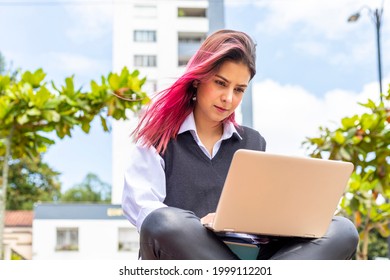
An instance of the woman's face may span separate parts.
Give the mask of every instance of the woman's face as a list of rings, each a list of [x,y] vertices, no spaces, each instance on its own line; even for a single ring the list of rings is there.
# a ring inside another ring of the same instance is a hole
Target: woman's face
[[[200,82],[197,87],[197,98],[194,109],[195,120],[198,121],[208,122],[218,124],[231,115],[240,103],[250,80],[250,72],[248,66],[240,62],[226,61],[221,66],[214,76],[209,79],[210,80]]]

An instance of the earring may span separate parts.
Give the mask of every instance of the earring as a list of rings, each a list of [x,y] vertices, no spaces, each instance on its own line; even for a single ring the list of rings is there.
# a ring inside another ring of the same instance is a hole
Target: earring
[[[196,94],[194,94],[192,98],[192,101],[196,101],[197,99]]]

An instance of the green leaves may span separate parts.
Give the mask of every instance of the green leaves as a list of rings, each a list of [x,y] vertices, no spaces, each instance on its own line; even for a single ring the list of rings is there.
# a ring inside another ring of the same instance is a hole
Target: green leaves
[[[72,130],[78,125],[85,133],[89,133],[91,124],[94,118],[99,115],[104,132],[110,130],[108,119],[111,115],[114,119],[127,119],[126,110],[138,111],[145,104],[149,102],[149,98],[141,89],[146,79],[140,79],[138,71],[129,72],[128,68],[123,68],[120,74],[109,73],[107,77],[102,76],[101,84],[91,80],[91,91],[86,91],[76,88],[73,76],[65,78],[64,84],[60,86],[51,83],[53,91],[48,89],[44,79],[46,75],[41,68],[34,72],[26,71],[17,75],[13,79],[8,75],[0,76],[0,140],[8,136],[13,130],[12,145],[12,158],[19,158],[24,156],[35,155],[45,150],[55,142],[50,139],[42,137],[42,133],[55,132],[58,137],[72,136]],[[0,155],[4,155],[4,145],[0,146]],[[113,94],[115,92],[120,94]]]
[[[383,102],[378,104],[369,99],[366,103],[359,104],[370,110],[370,112],[343,118],[340,127],[333,130],[326,128],[320,128],[321,135],[313,138],[309,138],[304,142],[312,157],[317,157],[324,154],[329,155],[329,159],[345,160],[353,163],[355,168],[348,185],[348,191],[341,201],[340,205],[346,215],[355,222],[364,243],[370,239],[364,236],[374,230],[385,236],[389,236],[390,234],[388,227],[390,223],[390,158],[390,108],[386,108]],[[384,98],[390,101],[390,91]],[[362,246],[358,249],[366,248],[366,246]],[[366,252],[364,253],[359,255],[366,256]]]
[[[33,88],[37,88],[41,86],[41,83],[44,79],[46,75],[43,71],[42,69],[38,69],[33,73],[29,71],[26,71],[26,72],[22,74],[22,82],[24,82],[31,85]]]

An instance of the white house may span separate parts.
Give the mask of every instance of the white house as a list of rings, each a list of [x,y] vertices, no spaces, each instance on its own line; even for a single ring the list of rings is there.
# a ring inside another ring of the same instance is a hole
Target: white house
[[[35,205],[33,222],[32,259],[37,260],[50,260],[67,259],[71,260],[86,259],[101,259],[116,260],[123,259],[134,260],[138,258],[138,253],[139,247],[137,230],[124,218],[120,205],[100,204],[80,204],[72,203],[66,204],[40,203]]]

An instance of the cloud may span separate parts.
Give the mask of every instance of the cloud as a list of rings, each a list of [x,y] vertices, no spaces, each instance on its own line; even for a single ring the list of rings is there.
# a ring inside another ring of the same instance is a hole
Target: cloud
[[[108,74],[111,69],[111,62],[110,58],[96,58],[85,55],[69,52],[51,52],[38,56],[37,59],[41,60],[45,59],[44,69],[48,74],[47,79],[53,81],[57,84],[62,84],[65,78],[74,75],[75,86],[81,85],[84,89],[88,87],[91,80],[97,80],[103,75]]]
[[[70,23],[68,28],[66,31],[66,35],[73,41],[82,43],[95,40],[100,38],[107,37],[108,40],[111,40],[111,36],[113,16],[113,12],[112,1],[107,1],[99,2],[91,0],[88,0],[84,2],[92,2],[86,5],[69,5],[64,7],[66,11],[73,20]]]
[[[308,137],[313,137],[318,136],[318,128],[321,126],[334,128],[340,124],[340,120],[344,117],[364,112],[366,109],[358,104],[358,102],[365,103],[369,97],[375,101],[379,101],[378,87],[378,83],[371,83],[364,86],[361,92],[355,92],[336,89],[325,93],[322,97],[318,97],[297,85],[283,85],[271,80],[266,80],[253,85],[253,96],[254,128],[258,130],[267,140],[267,150],[271,152],[288,154],[303,155],[305,151],[302,147],[302,142]]]
[[[100,70],[101,73],[104,68],[103,64],[98,60],[80,54],[64,52],[49,52],[48,57],[51,62],[51,67],[56,67],[60,66],[64,73],[71,73],[86,74],[95,72]]]
[[[299,50],[311,55],[317,56],[324,55],[328,53],[328,49],[324,44],[314,41],[300,41],[295,43],[294,42],[294,47]]]
[[[277,40],[283,33],[294,47],[294,51],[300,54],[308,55],[318,57],[325,59],[332,65],[349,68],[352,64],[361,65],[376,62],[376,37],[374,25],[367,9],[361,10],[361,16],[358,22],[350,23],[347,22],[347,18],[363,7],[369,7],[372,12],[376,9],[381,7],[383,1],[361,0],[321,1],[320,6],[319,1],[303,0],[298,0],[294,1],[251,1],[255,4],[261,15],[256,21],[256,28],[260,36],[268,35]],[[383,50],[390,48],[390,25],[382,24],[381,41]],[[384,2],[384,11],[382,21],[385,24],[389,18],[385,10],[390,10],[390,1]],[[385,55],[384,51],[382,51],[383,66],[387,65],[390,61]]]
[[[340,39],[344,37],[346,33],[350,30],[350,26],[346,22],[348,17],[364,5],[372,6],[374,2],[366,0],[321,1],[320,6],[318,1],[306,0],[298,1],[255,1],[256,5],[260,8],[267,10],[266,16],[258,21],[257,25],[258,31],[265,32],[272,32],[276,33],[284,31],[288,31],[299,25],[301,32],[312,34],[319,34],[324,35],[329,39]]]

